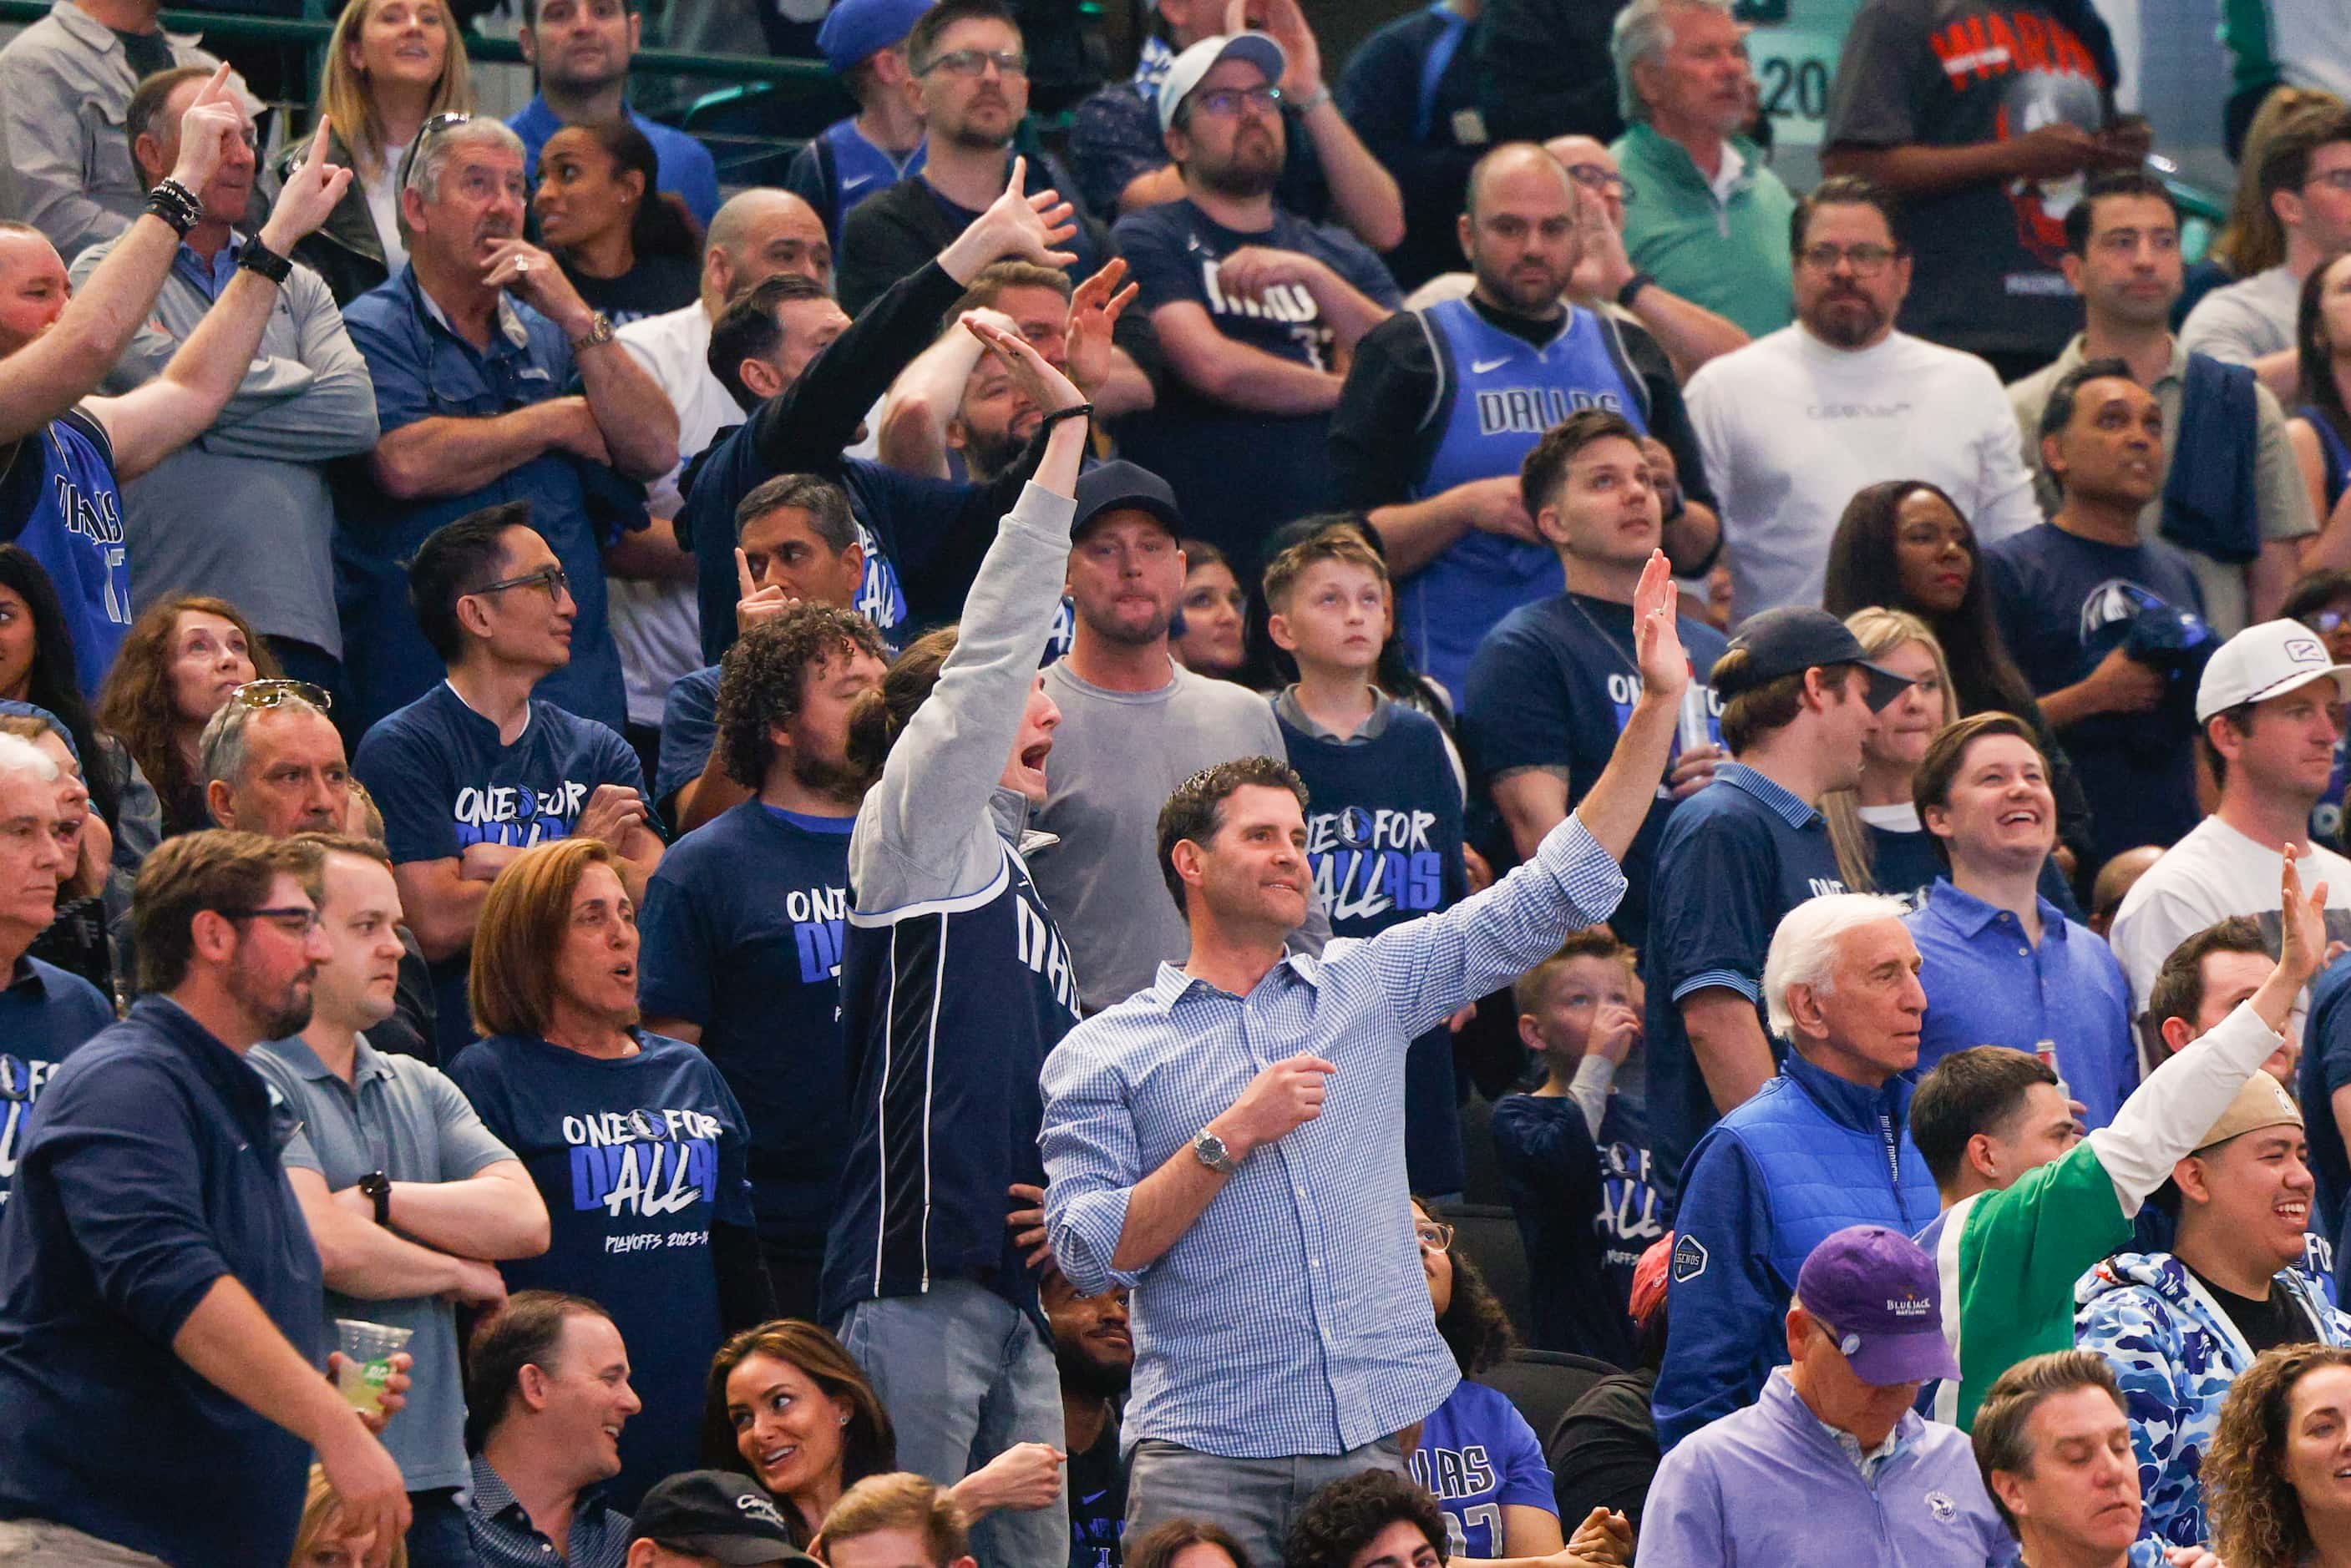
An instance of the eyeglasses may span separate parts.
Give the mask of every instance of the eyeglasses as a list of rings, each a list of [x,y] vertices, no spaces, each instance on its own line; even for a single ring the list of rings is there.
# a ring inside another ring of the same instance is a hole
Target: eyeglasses
[[[323,711],[331,708],[331,694],[312,683],[283,678],[265,678],[244,683],[231,691],[229,700],[244,708],[254,710],[276,709],[289,701],[298,700]]]
[[[225,918],[235,920],[265,919],[287,935],[306,938],[322,924],[323,918],[316,908],[286,906],[220,911]]]
[[[551,565],[528,574],[496,581],[470,591],[469,595],[490,595],[518,587],[534,587],[545,588],[551,599],[559,599],[569,593],[568,573],[559,566]]]
[[[475,117],[471,113],[452,111],[432,116],[423,124],[402,160],[393,190],[395,193],[407,189],[410,171],[430,140],[472,120]]]
[[[1284,99],[1278,87],[1263,86],[1251,88],[1222,88],[1196,93],[1190,99],[1192,108],[1219,118],[1237,118],[1245,109],[1259,113],[1270,113],[1278,109]]]
[[[1447,1251],[1457,1229],[1449,1223],[1429,1221],[1417,1224],[1415,1230],[1416,1240],[1420,1247],[1426,1251],[1441,1252]]]
[[[1628,203],[1635,200],[1635,187],[1620,174],[1596,164],[1568,165],[1568,172],[1578,184],[1603,196],[1613,195]]]
[[[1823,243],[1804,247],[1797,255],[1803,265],[1820,273],[1831,273],[1841,260],[1848,263],[1855,277],[1873,277],[1883,273],[1899,253],[1895,248],[1873,244],[1864,244],[1844,247]]]
[[[2337,609],[2325,609],[2299,618],[2304,625],[2324,634],[2332,634],[2351,623],[2351,611]]]
[[[963,78],[980,78],[991,63],[1005,78],[1027,77],[1028,62],[1026,55],[1016,51],[994,51],[977,49],[963,49],[947,53],[935,57],[915,74],[924,77],[942,68],[951,75]]]

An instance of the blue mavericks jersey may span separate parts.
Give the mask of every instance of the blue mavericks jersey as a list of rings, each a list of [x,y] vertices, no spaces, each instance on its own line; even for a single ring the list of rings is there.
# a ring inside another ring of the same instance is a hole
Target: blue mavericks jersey
[[[925,162],[925,144],[919,141],[902,165],[857,130],[854,116],[836,121],[821,131],[820,139],[830,157],[833,178],[831,209],[825,213],[831,243],[838,254],[847,216],[856,206],[900,180],[918,173]]]
[[[1015,1182],[1042,1185],[1040,1071],[1046,1056],[1078,1020],[1080,993],[1069,948],[1019,853],[1005,843],[1001,870],[988,886],[964,897],[848,917],[841,960],[841,1023],[851,1096],[849,1137],[821,1282],[822,1322],[836,1323],[855,1302],[921,1293],[935,1280],[969,1279],[1036,1315],[1036,1284],[1005,1223],[1007,1187]]]
[[[1411,497],[1421,499],[1470,481],[1514,474],[1544,432],[1578,410],[1599,407],[1618,413],[1646,434],[1649,411],[1642,381],[1612,324],[1593,312],[1571,306],[1556,335],[1540,347],[1489,323],[1464,300],[1448,300],[1416,313],[1434,350],[1439,386],[1432,423],[1442,431]],[[1399,626],[1424,670],[1458,700],[1468,661],[1481,635],[1511,610],[1562,590],[1562,569],[1552,548],[1472,530],[1401,585]]]
[[[91,416],[75,409],[21,442],[0,486],[0,538],[11,539],[37,558],[54,582],[73,637],[78,680],[93,702],[131,621],[131,597],[120,496],[108,433]]]

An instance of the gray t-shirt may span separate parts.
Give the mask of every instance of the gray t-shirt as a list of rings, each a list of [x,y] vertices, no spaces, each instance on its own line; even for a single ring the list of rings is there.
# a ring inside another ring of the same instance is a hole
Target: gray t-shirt
[[[1072,950],[1084,1004],[1090,1012],[1112,1005],[1151,985],[1161,961],[1182,961],[1190,946],[1186,926],[1165,886],[1155,854],[1158,810],[1176,786],[1200,768],[1252,754],[1285,758],[1286,749],[1270,703],[1238,684],[1207,678],[1170,664],[1172,680],[1151,691],[1108,691],[1077,678],[1065,659],[1046,669],[1043,684],[1062,715],[1045,767],[1050,793],[1034,825],[1059,840],[1027,853],[1030,872]]]
[[[2184,348],[2231,363],[2250,364],[2258,358],[2294,348],[2302,282],[2282,265],[2206,294],[2189,314],[2179,335]]]
[[[360,1177],[381,1168],[393,1181],[440,1182],[464,1179],[515,1154],[485,1127],[463,1093],[438,1070],[413,1058],[375,1052],[361,1037],[357,1047],[353,1085],[346,1085],[299,1037],[256,1045],[247,1057],[300,1118],[303,1126],[281,1154],[286,1167],[319,1171],[332,1191],[352,1187]],[[354,1318],[413,1331],[405,1349],[415,1360],[406,1406],[381,1435],[411,1492],[465,1486],[471,1476],[463,1441],[465,1414],[453,1305],[434,1297],[365,1301],[327,1292],[327,1316]]]

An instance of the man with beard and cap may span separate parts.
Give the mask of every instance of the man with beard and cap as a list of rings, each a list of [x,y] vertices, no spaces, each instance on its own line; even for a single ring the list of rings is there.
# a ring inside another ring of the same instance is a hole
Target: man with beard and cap
[[[1339,496],[1329,439],[1346,357],[1401,304],[1401,295],[1381,260],[1350,234],[1301,218],[1275,198],[1287,141],[1278,89],[1288,58],[1270,36],[1247,32],[1202,38],[1175,58],[1158,92],[1157,111],[1163,139],[1183,177],[1183,198],[1129,213],[1114,228],[1168,368],[1156,408],[1119,432],[1124,453],[1165,478],[1185,499],[1197,534],[1224,551],[1245,581],[1255,572],[1265,535],[1286,521],[1334,507]]]
[[[322,854],[315,845],[209,830],[167,840],[142,864],[132,905],[141,1001],[68,1057],[47,1083],[23,1145],[13,1199],[0,1222],[0,1558],[37,1563],[172,1563],[200,1568],[284,1562],[290,1556],[315,1452],[354,1532],[397,1540],[411,1518],[400,1468],[321,1372],[328,1347],[320,1262],[278,1157],[292,1124],[246,1056],[257,1043],[297,1033],[310,1020],[313,974],[331,954],[317,913]],[[121,1487],[115,1448],[93,1434],[130,1434],[186,1488]]]
[[[820,1266],[848,1134],[843,1116],[803,1114],[809,1107],[845,1106],[849,1089],[837,977],[847,899],[849,836],[864,793],[844,761],[849,715],[858,698],[886,673],[887,652],[870,623],[849,609],[803,601],[753,627],[726,654],[717,691],[715,759],[747,796],[679,840],[648,885],[642,919],[640,1002],[654,1033],[700,1046],[725,1075],[753,1128],[748,1165],[763,1251],[783,1315],[816,1319]]]
[[[1532,520],[1520,493],[1520,465],[1547,431],[1583,408],[1618,413],[1635,428],[1663,502],[1664,546],[1680,574],[1702,574],[1719,533],[1696,442],[1668,358],[1643,328],[1564,299],[1581,256],[1584,193],[1565,168],[1542,148],[1521,141],[1489,151],[1473,169],[1458,235],[1476,278],[1471,295],[1392,317],[1369,331],[1357,349],[1331,425],[1332,460],[1343,504],[1366,510],[1398,581],[1396,624],[1424,670],[1460,701],[1470,657],[1483,633],[1513,610],[1561,591],[1560,558]]]
[[[1188,940],[1181,914],[1162,900],[1139,898],[1158,877],[1153,825],[1168,792],[1200,769],[1239,757],[1284,754],[1284,742],[1271,706],[1244,687],[1193,673],[1173,660],[1169,632],[1186,578],[1184,517],[1165,480],[1122,460],[1098,467],[1079,479],[1065,587],[1075,611],[1069,654],[1045,670],[1042,687],[1061,712],[1045,800],[1035,815],[1035,827],[1055,836],[1032,857],[1032,876],[1069,942],[1086,1011],[1099,1012],[1149,986],[1161,963],[1180,959]],[[1329,929],[1316,902],[1303,943],[1317,951]]]
[[[345,640],[368,650],[349,668],[345,732],[357,733],[434,686],[443,668],[409,604],[404,564],[436,527],[496,503],[528,502],[533,524],[553,549],[576,597],[578,655],[551,675],[541,696],[560,708],[622,732],[626,726],[622,670],[609,626],[601,551],[625,528],[644,525],[643,483],[661,478],[677,461],[678,414],[638,358],[617,347],[611,319],[587,306],[550,255],[521,237],[526,190],[523,143],[497,120],[429,121],[402,162],[399,196],[411,261],[399,275],[351,304],[344,318],[372,377],[381,433],[371,458],[340,491],[336,551]]]
[[[1117,1286],[1098,1295],[1081,1296],[1057,1270],[1048,1270],[1040,1285],[1040,1301],[1051,1327],[1066,1426],[1067,1480],[1071,1533],[1070,1568],[1114,1568],[1119,1562],[1126,1501],[1126,1467],[1121,1449],[1118,1408],[1131,1384],[1134,1358],[1126,1289]]]
[[[1941,484],[1985,545],[2040,524],[2042,514],[2016,441],[2014,418],[1999,380],[1982,360],[1898,332],[1892,324],[1912,280],[1909,254],[1893,200],[1865,181],[1830,179],[1796,204],[1792,221],[1796,323],[1701,367],[1687,388],[1689,414],[1717,494],[1733,581],[1733,616],[1740,620],[1781,606],[1820,603],[1829,542],[1849,499],[1865,484],[1898,478]]]

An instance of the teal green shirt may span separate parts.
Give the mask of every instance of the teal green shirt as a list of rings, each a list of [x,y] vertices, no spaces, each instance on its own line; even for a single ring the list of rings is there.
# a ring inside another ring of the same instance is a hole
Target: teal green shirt
[[[1635,123],[1610,148],[1635,195],[1626,204],[1624,239],[1631,263],[1677,296],[1725,316],[1755,338],[1787,326],[1793,315],[1789,234],[1793,199],[1753,142],[1733,138],[1731,143],[1746,162],[1725,201],[1719,200],[1685,150],[1643,123]]]

